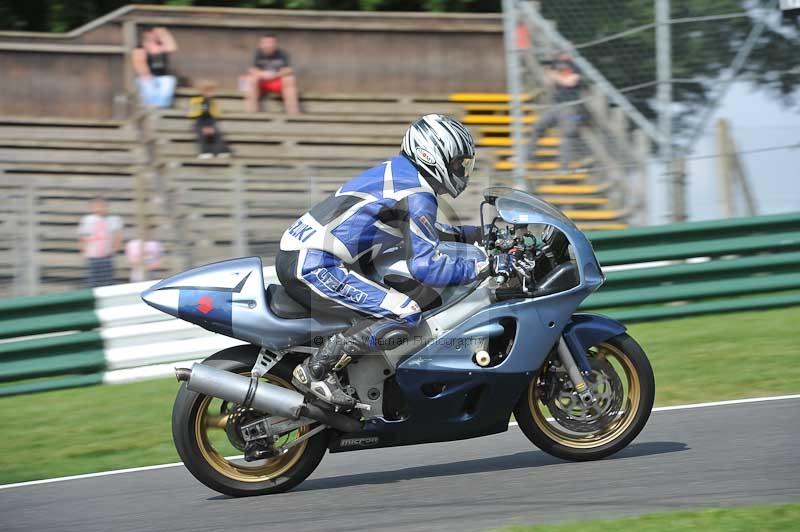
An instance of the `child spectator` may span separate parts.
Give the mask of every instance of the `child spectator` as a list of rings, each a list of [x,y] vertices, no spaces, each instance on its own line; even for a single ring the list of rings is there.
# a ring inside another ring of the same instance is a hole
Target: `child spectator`
[[[113,255],[120,249],[122,241],[122,221],[118,216],[108,215],[108,205],[103,197],[95,197],[90,204],[91,214],[86,215],[81,218],[78,230],[81,251],[88,263],[88,275],[87,284],[92,288],[112,284],[114,277]]]
[[[268,93],[276,93],[282,96],[285,109],[288,114],[299,114],[298,94],[295,77],[290,66],[288,54],[278,47],[277,37],[271,34],[265,34],[260,39],[258,48],[255,53],[253,65],[246,74],[240,77],[240,86],[245,96],[245,104],[248,112],[257,112],[259,108],[259,100]]]
[[[130,270],[130,282],[138,282],[148,280],[152,278],[151,273],[161,267],[162,253],[162,247],[160,242],[150,239],[150,229],[145,228],[144,242],[138,238],[129,241],[126,245],[125,250],[125,254]]]
[[[137,85],[141,103],[145,106],[160,107],[171,107],[176,85],[176,77],[170,73],[169,56],[177,50],[177,45],[171,33],[165,27],[156,27],[142,32],[140,45],[132,51],[132,59],[133,67],[137,77]]]
[[[211,81],[201,81],[198,86],[201,95],[191,98],[190,103],[189,118],[195,118],[194,130],[196,134],[199,153],[198,158],[205,159],[215,156],[226,157],[230,156],[230,151],[216,120],[221,115],[218,103],[214,98],[216,85]]]

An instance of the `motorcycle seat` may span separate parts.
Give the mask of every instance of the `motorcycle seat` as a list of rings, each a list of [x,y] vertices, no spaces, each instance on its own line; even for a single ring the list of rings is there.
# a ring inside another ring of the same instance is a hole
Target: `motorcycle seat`
[[[311,311],[293,299],[280,284],[270,284],[267,288],[267,300],[270,311],[280,318],[287,319],[299,319],[311,317]]]

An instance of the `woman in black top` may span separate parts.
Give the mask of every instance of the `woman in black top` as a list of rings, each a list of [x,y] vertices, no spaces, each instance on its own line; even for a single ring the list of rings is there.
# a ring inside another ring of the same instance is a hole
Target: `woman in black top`
[[[142,105],[158,107],[170,107],[174,96],[176,81],[175,76],[171,74],[169,67],[169,56],[177,50],[176,43],[172,35],[166,28],[159,27],[143,31],[140,46],[133,50],[132,59],[134,70],[137,76],[137,85]]]

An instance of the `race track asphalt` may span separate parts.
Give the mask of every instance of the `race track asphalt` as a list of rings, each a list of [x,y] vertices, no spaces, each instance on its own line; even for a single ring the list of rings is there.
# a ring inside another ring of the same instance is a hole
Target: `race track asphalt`
[[[627,449],[604,461],[571,464],[551,457],[532,447],[518,428],[512,426],[506,434],[458,442],[327,455],[316,473],[290,493],[237,500],[216,494],[193,479],[183,466],[0,490],[0,530],[77,532],[162,530],[167,531],[255,531],[452,530],[463,531],[491,529],[515,523],[538,523],[587,518],[596,518],[689,508],[800,501],[800,399],[654,412],[646,429]]]

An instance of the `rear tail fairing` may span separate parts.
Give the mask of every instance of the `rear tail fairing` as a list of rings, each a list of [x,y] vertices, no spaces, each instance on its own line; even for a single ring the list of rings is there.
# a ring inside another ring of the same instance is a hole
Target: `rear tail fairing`
[[[317,336],[327,335],[347,327],[348,322],[322,318],[282,319],[272,314],[267,304],[262,263],[259,257],[249,257],[219,262],[192,269],[163,280],[144,292],[141,297],[147,304],[161,311],[214,332],[268,348],[275,351],[306,343]],[[275,268],[268,268],[267,273],[273,273]]]

